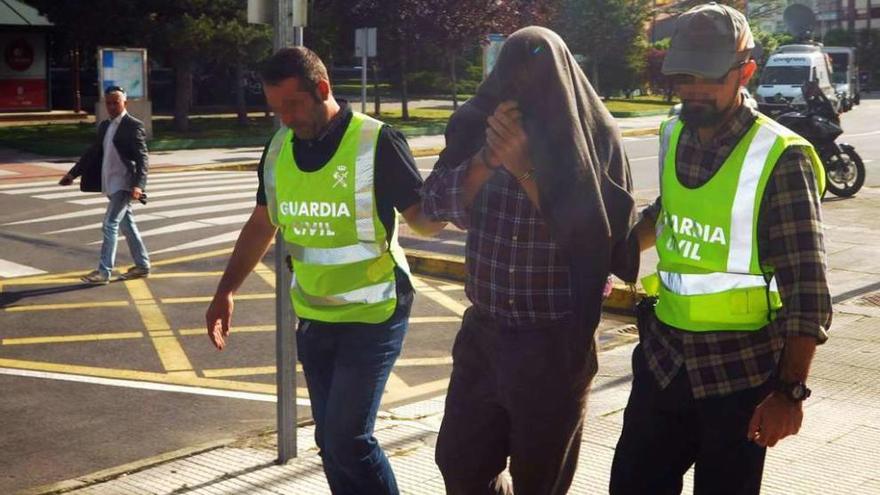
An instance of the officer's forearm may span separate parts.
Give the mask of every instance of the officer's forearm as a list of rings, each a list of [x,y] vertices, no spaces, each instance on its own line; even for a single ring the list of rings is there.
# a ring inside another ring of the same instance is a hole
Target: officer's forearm
[[[217,295],[226,295],[235,293],[266,253],[277,229],[271,224],[265,206],[257,206],[242,229],[226,268],[216,291]]]
[[[424,236],[434,236],[446,226],[448,222],[430,220],[423,211],[420,202],[404,210],[402,214],[409,227],[418,234]]]
[[[495,172],[484,160],[484,155],[481,150],[475,154],[469,161],[468,170],[464,183],[464,203],[466,210],[470,208],[477,194],[485,183]]]
[[[646,250],[652,247],[656,244],[656,239],[655,220],[649,215],[643,215],[641,218],[633,228],[639,243],[639,250],[642,251]]]
[[[782,381],[789,383],[798,381],[802,382],[806,382],[810,367],[816,348],[817,342],[815,337],[807,336],[791,336],[786,338],[782,359],[780,364],[779,377]]]

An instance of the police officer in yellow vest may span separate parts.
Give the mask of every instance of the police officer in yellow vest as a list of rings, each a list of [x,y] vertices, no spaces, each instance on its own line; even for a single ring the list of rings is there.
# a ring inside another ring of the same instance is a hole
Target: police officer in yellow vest
[[[413,298],[406,260],[397,240],[397,210],[401,213],[412,229],[426,236],[438,232],[445,224],[428,220],[422,213],[420,203],[421,178],[403,135],[380,122],[350,109],[348,103],[334,98],[325,66],[314,52],[302,47],[281,49],[265,62],[261,71],[267,103],[283,124],[265,149],[259,172],[260,182],[256,208],[243,228],[206,316],[208,336],[220,351],[228,344],[234,294],[264,255],[279,228],[293,263],[293,278],[289,296],[300,319],[297,334],[298,354],[307,382],[316,428],[316,438],[331,491],[338,494],[394,494],[398,492],[393,472],[372,431],[386,380],[401,349]]]
[[[645,211],[634,232],[642,250],[655,244],[659,258],[656,273],[642,280],[646,293],[656,297],[656,307],[642,301],[639,322],[640,343],[633,354],[633,384],[613,462],[610,490],[611,494],[680,494],[683,475],[694,465],[695,494],[757,494],[760,490],[766,448],[799,431],[803,414],[802,403],[811,393],[805,382],[816,345],[825,341],[832,316],[826,277],[819,200],[824,189],[824,169],[809,142],[756,111],[754,102],[743,89],[757,68],[750,56],[755,43],[744,15],[730,7],[711,3],[695,7],[679,17],[662,69],[671,79],[683,103],[681,114],[661,125],[659,161],[660,199]]]

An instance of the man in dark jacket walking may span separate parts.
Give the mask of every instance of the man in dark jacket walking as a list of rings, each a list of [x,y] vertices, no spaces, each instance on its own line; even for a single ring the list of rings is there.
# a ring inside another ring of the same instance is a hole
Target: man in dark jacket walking
[[[143,200],[148,168],[145,126],[126,112],[126,95],[122,87],[114,86],[105,90],[105,103],[110,118],[99,125],[96,142],[88,149],[66,175],[59,181],[60,185],[69,186],[76,177],[81,176],[80,189],[85,192],[103,192],[110,200],[103,223],[103,243],[98,268],[82,277],[83,282],[95,284],[108,284],[115,262],[118,231],[122,229],[135,264],[121,277],[128,279],[149,276],[150,264],[148,253],[135,224],[131,206],[131,200]]]

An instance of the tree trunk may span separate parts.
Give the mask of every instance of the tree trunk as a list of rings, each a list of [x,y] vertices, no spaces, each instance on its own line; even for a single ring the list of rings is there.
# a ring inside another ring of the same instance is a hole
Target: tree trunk
[[[192,61],[187,58],[179,58],[175,63],[175,100],[173,125],[175,130],[186,133],[189,129],[188,113],[192,102]]]
[[[408,91],[407,68],[407,59],[406,50],[402,43],[401,50],[401,61],[400,65],[401,77],[401,117],[404,121],[409,120],[408,101]]]
[[[380,115],[380,100],[378,74],[378,64],[374,61],[372,64],[372,71],[374,90],[374,114],[378,119]]]
[[[599,61],[594,58],[591,62],[591,71],[590,82],[597,94],[601,94],[599,80]]]
[[[451,84],[452,96],[453,110],[458,109],[457,88],[456,59],[455,52],[450,51],[449,55],[450,65]]]
[[[245,89],[244,64],[240,61],[238,61],[235,66],[236,94],[237,124],[243,127],[248,125],[248,115],[245,97]]]
[[[847,27],[850,33],[854,34],[855,32],[856,8],[855,5],[855,0],[847,0]]]

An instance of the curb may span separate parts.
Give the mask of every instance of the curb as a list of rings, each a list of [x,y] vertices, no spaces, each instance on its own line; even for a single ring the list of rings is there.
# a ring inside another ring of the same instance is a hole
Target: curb
[[[464,256],[438,254],[420,250],[406,250],[407,260],[413,273],[464,283],[467,277],[467,273]],[[646,295],[642,289],[633,290],[627,285],[620,283],[615,283],[609,296],[603,303],[603,309],[620,314],[633,315],[636,302]]]
[[[610,112],[613,117],[620,118],[645,117],[651,116],[666,115],[670,112],[668,108],[666,109],[649,110],[635,111],[612,111]]]

